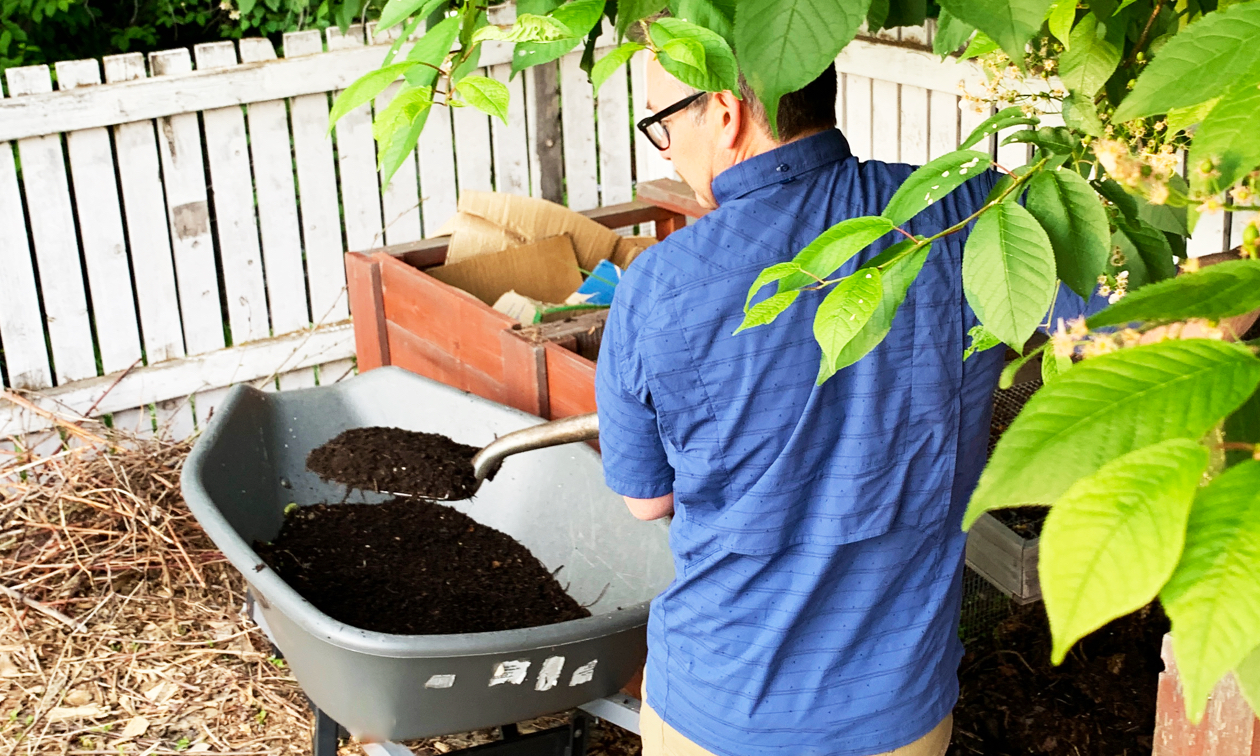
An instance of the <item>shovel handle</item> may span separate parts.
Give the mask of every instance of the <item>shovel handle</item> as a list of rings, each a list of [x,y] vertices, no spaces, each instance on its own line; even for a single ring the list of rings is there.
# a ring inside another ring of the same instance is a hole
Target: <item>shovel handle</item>
[[[596,413],[589,413],[540,424],[504,435],[482,449],[471,461],[477,484],[495,473],[504,458],[519,453],[569,443],[592,440],[598,437],[598,418]]]

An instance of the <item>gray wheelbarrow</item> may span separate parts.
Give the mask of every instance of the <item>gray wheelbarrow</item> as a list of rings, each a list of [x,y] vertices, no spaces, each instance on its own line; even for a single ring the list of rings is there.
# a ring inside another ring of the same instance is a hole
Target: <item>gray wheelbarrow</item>
[[[355,491],[322,480],[304,466],[309,451],[353,427],[386,426],[444,434],[462,443],[483,447],[498,437],[541,423],[540,419],[395,368],[386,366],[333,386],[274,393],[239,386],[233,389],[186,461],[181,483],[188,505],[209,536],[247,580],[269,634],[312,702],[361,741],[388,741],[429,737],[502,725],[568,709],[614,694],[632,678],[644,658],[648,603],[674,578],[666,525],[635,521],[618,496],[603,484],[599,455],[586,444],[566,444],[504,458],[498,471],[471,500],[450,503],[466,514],[519,540],[552,571],[563,565],[571,596],[591,609],[592,617],[537,628],[459,635],[405,636],[363,630],[335,620],[308,603],[261,561],[251,544],[276,537],[289,503],[378,503],[391,499],[387,494]]]

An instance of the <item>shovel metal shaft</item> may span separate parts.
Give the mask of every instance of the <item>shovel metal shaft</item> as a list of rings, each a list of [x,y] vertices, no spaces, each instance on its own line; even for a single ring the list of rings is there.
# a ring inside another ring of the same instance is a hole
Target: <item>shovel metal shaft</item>
[[[592,440],[598,437],[598,418],[595,412],[566,418],[533,426],[504,435],[481,450],[472,460],[473,471],[478,485],[497,470],[504,458],[519,453],[569,443]]]

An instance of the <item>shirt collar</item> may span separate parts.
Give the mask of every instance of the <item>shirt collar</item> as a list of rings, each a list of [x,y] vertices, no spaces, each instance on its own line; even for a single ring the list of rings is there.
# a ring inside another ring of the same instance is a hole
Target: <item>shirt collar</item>
[[[852,155],[847,140],[838,129],[830,129],[818,134],[794,141],[741,162],[725,170],[712,181],[711,189],[718,205],[737,199],[758,189],[775,184],[788,183],[803,174],[825,165],[845,160]]]

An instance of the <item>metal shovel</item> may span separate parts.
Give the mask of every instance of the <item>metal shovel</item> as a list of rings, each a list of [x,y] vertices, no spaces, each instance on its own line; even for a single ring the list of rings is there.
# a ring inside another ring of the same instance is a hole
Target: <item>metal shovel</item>
[[[533,426],[504,435],[485,447],[473,457],[472,461],[475,483],[469,495],[475,493],[483,481],[493,477],[506,457],[519,453],[569,443],[592,440],[598,437],[598,418],[596,412],[565,418]]]

